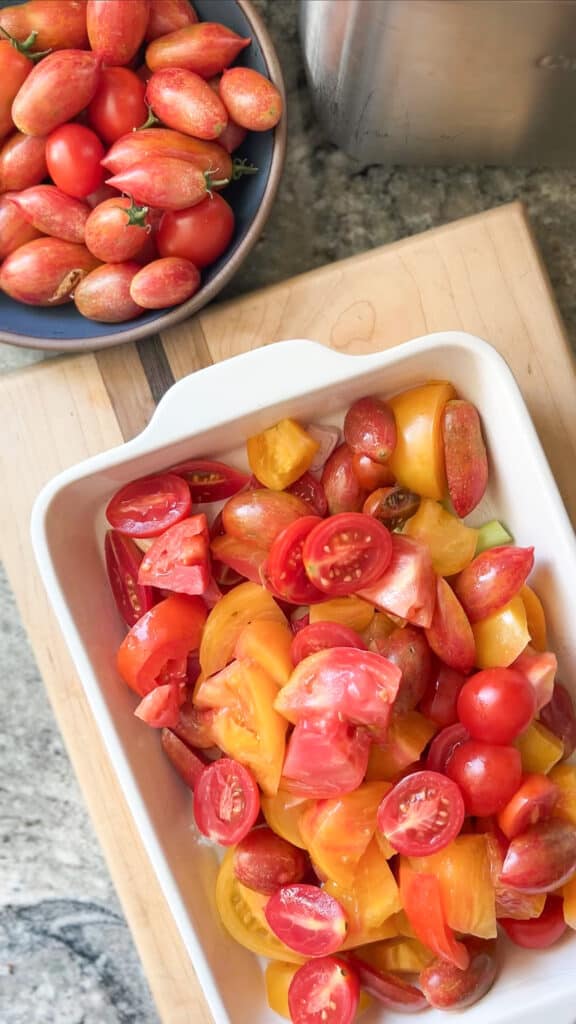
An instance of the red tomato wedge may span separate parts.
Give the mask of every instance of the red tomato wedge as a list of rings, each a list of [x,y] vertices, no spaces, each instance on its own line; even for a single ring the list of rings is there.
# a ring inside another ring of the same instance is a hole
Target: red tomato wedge
[[[110,529],[105,536],[105,559],[108,576],[114,598],[119,611],[128,626],[133,626],[143,614],[152,608],[155,602],[154,592],[151,588],[138,584],[138,573],[143,554],[131,539],[116,531]]]
[[[307,624],[300,628],[292,642],[291,649],[292,662],[296,665],[310,655],[322,650],[337,647],[352,647],[362,650],[366,650],[366,645],[360,635],[352,628],[340,623],[319,621],[311,624]]]
[[[169,661],[181,658],[199,647],[203,624],[206,618],[206,608],[201,598],[184,595],[172,595],[156,605],[136,622],[121,644],[117,656],[117,665],[120,675],[127,685],[142,697],[154,689],[159,675]]]
[[[397,851],[407,856],[427,856],[448,845],[460,833],[465,817],[464,801],[456,784],[440,773],[429,771],[419,771],[410,774],[400,780],[384,798],[379,806],[377,822],[379,830]]]
[[[308,515],[297,519],[279,533],[273,542],[266,562],[263,568],[263,579],[270,590],[281,599],[296,604],[309,604],[324,600],[324,596],[310,580],[305,570],[303,559],[303,549],[311,532],[322,520],[317,516]]]
[[[420,989],[394,974],[386,971],[379,970],[355,954],[347,953],[347,959],[358,975],[362,988],[389,1009],[396,1010],[400,1012],[416,1012],[426,1008],[429,1004]]]
[[[392,542],[390,532],[372,517],[356,512],[344,512],[332,516],[318,524],[309,534],[304,544],[302,556],[307,575],[317,588],[333,596],[344,595],[357,592],[360,588],[371,585],[383,575],[389,565],[392,555]]]
[[[360,988],[358,977],[346,961],[333,957],[323,957],[309,961],[297,970],[290,984],[288,992],[288,1006],[293,1024],[352,1024],[359,1004]]]
[[[367,769],[371,741],[368,733],[348,724],[335,715],[328,715],[324,717],[301,721],[295,727],[288,741],[281,784],[281,788],[299,796],[321,799],[332,797],[355,790],[361,784]]]
[[[169,728],[163,728],[161,736],[161,742],[164,752],[186,785],[193,789],[205,766],[204,762]]]
[[[199,831],[213,841],[226,846],[236,844],[247,835],[257,819],[260,809],[260,799],[258,787],[254,777],[248,769],[230,758],[221,758],[205,768],[196,781],[194,792],[194,817]]]
[[[257,584],[261,583],[263,570],[268,554],[268,549],[255,542],[243,540],[224,534],[213,539],[211,543],[211,551],[215,562],[214,571],[217,582],[224,586],[236,583],[243,577]],[[227,574],[222,567],[229,570]]]
[[[200,513],[192,516],[168,528],[161,536],[157,538],[145,554],[139,569],[138,580],[141,585],[154,586],[179,593],[193,595],[204,594],[208,587],[210,576],[209,537],[207,521],[204,514]]]
[[[559,795],[559,788],[544,774],[531,774],[525,776],[520,787],[498,816],[498,825],[506,837],[511,840],[531,826],[550,817],[554,806]]]
[[[174,683],[165,683],[156,687],[143,697],[134,712],[136,716],[154,728],[169,728],[175,726],[179,720],[180,697],[180,686]]]
[[[398,692],[401,676],[399,668],[378,654],[367,650],[345,647],[323,650],[309,656],[296,667],[288,683],[280,691],[275,703],[276,709],[293,723],[314,715],[338,714],[342,718],[354,724],[374,727],[381,733],[385,733],[394,701]]]
[[[106,516],[111,526],[120,532],[131,536],[144,538],[157,536],[169,527],[183,519],[190,513],[192,503],[189,488],[183,479],[173,474],[169,473],[139,479],[128,484],[119,490],[110,501],[106,509]]]
[[[392,549],[391,560],[384,574],[374,583],[368,587],[363,587],[357,591],[359,596],[375,605],[382,610],[393,614],[413,624],[427,628],[431,625],[436,597],[436,576],[433,569],[431,556],[427,545],[413,538],[391,533]]]
[[[248,475],[228,465],[218,461],[201,459],[190,459],[171,468],[170,473],[183,478],[187,483],[191,493],[193,502],[198,503],[213,502],[227,499],[242,489],[247,483],[249,479]]]
[[[500,918],[499,922],[513,943],[521,947],[531,949],[540,949],[549,947],[559,940],[567,928],[563,911],[563,899],[559,896],[550,894],[547,898],[543,913],[537,918],[523,920]]]
[[[403,908],[417,938],[440,958],[455,964],[460,970],[465,970],[469,963],[469,954],[465,946],[455,939],[454,933],[446,921],[442,905],[440,883],[436,875],[416,873],[406,863],[402,861],[400,869],[400,889]]]
[[[276,936],[290,948],[303,955],[311,957],[325,956],[335,952],[341,947],[346,937],[347,923],[345,913],[336,899],[316,886],[300,883],[281,887],[270,898],[265,908],[265,915],[269,926]]]

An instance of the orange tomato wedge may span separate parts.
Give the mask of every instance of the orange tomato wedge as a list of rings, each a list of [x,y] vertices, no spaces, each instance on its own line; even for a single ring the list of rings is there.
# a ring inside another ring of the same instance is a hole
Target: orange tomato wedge
[[[456,932],[472,935],[485,939],[496,938],[495,892],[492,882],[487,844],[485,835],[466,835],[460,835],[443,849],[430,856],[410,859],[410,865],[416,872],[432,872],[437,879],[440,886],[442,904],[448,925]]]
[[[443,908],[440,882],[435,874],[415,872],[404,858],[400,860],[400,889],[402,905],[418,939],[437,956],[464,971],[469,965],[469,955],[465,945],[456,940],[453,931],[447,922]]]
[[[476,649],[476,666],[481,669],[496,667],[508,667],[520,654],[530,641],[525,607],[521,597],[517,595],[508,603],[490,615],[472,625]]]
[[[235,649],[235,658],[242,660],[253,660],[261,666],[279,686],[286,685],[294,668],[290,653],[293,636],[292,631],[286,622],[264,619],[258,619],[251,622],[243,629],[238,638]]]
[[[457,396],[452,384],[446,381],[435,381],[405,391],[393,397],[389,402],[395,416],[397,431],[397,443],[388,463],[398,483],[421,496],[439,501],[443,499],[446,492],[446,480],[442,431],[442,415],[447,401]]]
[[[438,502],[423,498],[417,512],[405,524],[403,532],[426,543],[430,550],[434,571],[441,576],[451,576],[465,568],[474,558],[479,531],[466,526],[457,518],[444,509]]]
[[[259,481],[272,490],[283,490],[293,483],[309,469],[319,448],[319,442],[313,439],[295,420],[286,418],[264,431],[248,439],[246,447],[250,468]]]
[[[546,620],[544,609],[541,600],[533,589],[526,584],[520,590],[519,595],[523,602],[526,613],[528,631],[530,635],[532,645],[538,652],[547,652],[548,646]]]
[[[235,587],[221,598],[208,615],[203,631],[199,654],[201,670],[204,676],[209,676],[223,668],[232,660],[238,639],[245,627],[255,620],[263,619],[286,623],[286,619],[274,599],[263,587],[251,582],[246,582]]]

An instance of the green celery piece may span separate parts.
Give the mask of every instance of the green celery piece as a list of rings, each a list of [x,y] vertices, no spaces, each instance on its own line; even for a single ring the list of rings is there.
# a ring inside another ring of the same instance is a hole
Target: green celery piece
[[[475,556],[488,549],[495,547],[513,543],[513,538],[498,520],[492,520],[485,524],[479,528]]]

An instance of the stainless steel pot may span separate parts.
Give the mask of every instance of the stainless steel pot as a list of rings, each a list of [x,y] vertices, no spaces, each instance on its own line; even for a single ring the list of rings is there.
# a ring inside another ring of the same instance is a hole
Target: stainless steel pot
[[[307,73],[317,112],[331,140],[362,163],[447,164],[456,162],[563,165],[576,164],[576,0],[300,0],[300,31]]]

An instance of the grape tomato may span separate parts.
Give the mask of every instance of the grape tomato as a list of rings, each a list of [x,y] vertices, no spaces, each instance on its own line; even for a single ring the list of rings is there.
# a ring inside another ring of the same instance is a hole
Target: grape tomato
[[[335,952],[342,946],[347,933],[347,923],[345,914],[337,900],[316,886],[301,883],[280,887],[270,898],[265,907],[266,920],[274,934],[291,949],[305,956],[314,957],[325,956]]]
[[[459,787],[443,774],[430,771],[417,771],[400,780],[384,798],[378,810],[378,829],[398,852],[408,856],[427,856],[448,845],[460,833],[465,817],[464,803]]]
[[[257,819],[260,809],[260,800],[258,786],[251,772],[244,766],[229,758],[221,758],[203,769],[196,782],[194,792],[194,817],[199,831],[205,836],[222,845],[231,846],[243,839],[250,831]]]
[[[357,974],[351,967],[348,961],[333,957],[322,957],[309,961],[297,970],[290,984],[288,995],[289,1012],[293,1024],[352,1024],[358,1008],[360,997],[360,987]]]
[[[192,502],[189,488],[182,478],[170,472],[156,477],[147,477],[127,484],[114,495],[107,506],[106,515],[111,526],[122,533],[135,537],[144,538],[157,536],[169,527],[183,519],[189,514]]]

